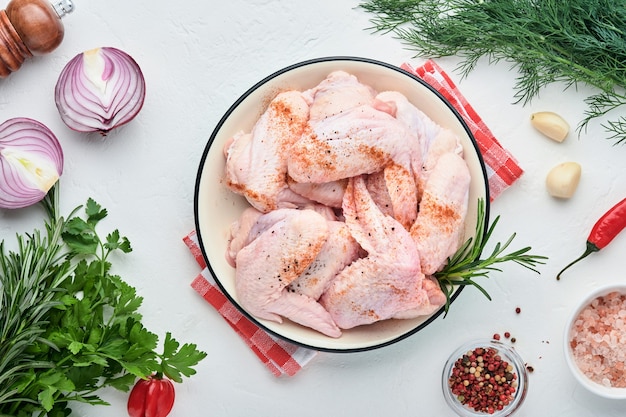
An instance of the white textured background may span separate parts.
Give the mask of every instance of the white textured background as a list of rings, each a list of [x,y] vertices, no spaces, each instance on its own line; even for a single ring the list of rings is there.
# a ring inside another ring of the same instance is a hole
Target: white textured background
[[[517,339],[516,348],[535,370],[531,375],[528,397],[518,416],[623,416],[626,402],[599,399],[583,390],[567,371],[562,350],[563,327],[572,307],[585,293],[605,283],[624,281],[623,255],[626,251],[626,233],[618,237],[611,246],[583,261],[559,282],[553,277],[560,268],[583,251],[585,239],[595,220],[609,207],[626,196],[625,146],[613,146],[596,121],[579,139],[574,133],[562,145],[543,138],[530,127],[529,116],[534,110],[557,110],[574,126],[583,117],[585,89],[563,91],[559,85],[544,90],[540,98],[527,107],[512,104],[515,73],[506,63],[490,66],[485,61],[465,80],[454,72],[456,59],[438,59],[505,147],[511,150],[527,173],[492,205],[492,217],[502,215],[492,242],[503,241],[515,232],[514,248],[531,245],[534,253],[550,256],[540,276],[512,264],[483,283],[493,301],[468,288],[454,304],[451,313],[405,341],[383,349],[357,354],[320,354],[294,378],[277,379],[270,374],[220,316],[188,286],[199,270],[180,239],[193,228],[193,193],[196,171],[202,151],[214,126],[233,101],[258,80],[287,65],[311,58],[333,55],[364,56],[396,64],[423,62],[390,36],[368,32],[368,17],[355,0],[286,1],[254,0],[159,2],[144,0],[75,0],[76,11],[65,18],[66,40],[52,55],[30,59],[21,70],[0,81],[0,122],[16,116],[32,117],[48,125],[62,142],[67,162],[61,182],[62,208],[67,212],[91,196],[111,213],[102,228],[117,228],[132,241],[134,253],[114,260],[117,273],[135,286],[145,298],[143,309],[146,327],[161,335],[170,330],[179,341],[196,343],[210,355],[197,368],[199,374],[179,385],[172,417],[229,416],[453,416],[442,398],[440,375],[446,356],[465,340],[509,331]],[[54,84],[65,63],[83,50],[110,45],[132,54],[144,71],[148,90],[144,108],[135,120],[104,138],[72,132],[61,122],[54,104]],[[550,167],[568,160],[582,163],[583,176],[576,196],[567,202],[549,198],[543,182]],[[41,226],[42,213],[38,207],[15,211],[0,210],[0,235],[10,247],[13,234]],[[126,393],[103,392],[111,407],[77,407],[74,416],[125,416]]]

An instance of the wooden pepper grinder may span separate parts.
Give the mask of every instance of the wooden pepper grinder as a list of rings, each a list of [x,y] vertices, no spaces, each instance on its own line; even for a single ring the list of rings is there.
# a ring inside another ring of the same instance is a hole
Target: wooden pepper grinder
[[[5,10],[0,11],[0,78],[4,78],[19,69],[26,58],[49,53],[58,47],[64,38],[64,28],[60,17],[73,11],[74,7],[72,0],[61,0],[51,3],[47,0],[11,0]]]

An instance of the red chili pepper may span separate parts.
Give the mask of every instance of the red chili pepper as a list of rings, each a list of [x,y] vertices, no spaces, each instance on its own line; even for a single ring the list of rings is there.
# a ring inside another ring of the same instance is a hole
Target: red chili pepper
[[[127,409],[130,417],[166,417],[170,412],[173,406],[175,398],[175,390],[172,382],[168,379],[156,375],[147,379],[143,379],[138,381],[133,388],[128,399]]]
[[[571,266],[592,253],[600,250],[607,246],[626,226],[626,197],[610,209],[596,222],[591,231],[587,240],[585,253],[562,269],[557,276],[558,281],[562,273]]]

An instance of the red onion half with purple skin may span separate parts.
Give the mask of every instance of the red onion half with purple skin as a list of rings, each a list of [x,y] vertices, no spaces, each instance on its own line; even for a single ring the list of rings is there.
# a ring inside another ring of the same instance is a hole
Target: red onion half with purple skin
[[[90,50],[77,55],[67,63],[60,75],[55,88],[55,101],[62,120],[70,129],[81,132],[99,132],[104,136],[111,130],[129,122],[136,116],[143,106],[146,91],[143,73],[134,59],[126,53],[113,47],[103,47]]]
[[[0,124],[0,208],[16,209],[25,207],[41,201],[53,185],[57,182],[63,171],[64,156],[60,143],[50,129],[38,121],[27,118],[14,118]]]

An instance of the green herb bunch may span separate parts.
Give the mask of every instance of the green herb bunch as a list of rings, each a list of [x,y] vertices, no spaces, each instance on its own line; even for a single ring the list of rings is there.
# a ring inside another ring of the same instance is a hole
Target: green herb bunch
[[[626,105],[626,2],[609,0],[368,0],[360,6],[374,15],[372,22],[376,31],[392,32],[419,54],[431,57],[459,56],[462,60],[457,70],[466,75],[474,69],[481,57],[488,57],[490,63],[506,60],[520,71],[515,86],[515,99],[525,104],[538,95],[541,89],[550,83],[561,82],[568,88],[580,83],[594,87],[599,91],[584,99],[588,106],[584,118],[578,126],[579,133],[593,119],[605,115]],[[626,139],[626,117],[622,115],[608,120],[603,126],[616,143],[624,143]]]
[[[111,272],[110,255],[115,252],[128,253],[132,250],[129,240],[115,230],[101,239],[95,227],[107,216],[107,211],[90,198],[86,203],[83,216],[76,215],[78,208],[66,220],[58,214],[58,191],[56,185],[42,202],[48,215],[44,237],[38,230],[31,234],[17,236],[18,246],[15,252],[6,251],[3,240],[0,248],[0,415],[23,417],[37,415],[56,417],[69,416],[72,401],[100,405],[107,404],[97,394],[98,390],[109,386],[127,392],[137,379],[160,373],[177,382],[196,373],[194,366],[207,355],[192,344],[180,345],[170,334],[166,334],[161,353],[157,353],[158,336],[144,327],[139,309],[143,300],[133,287]]]

